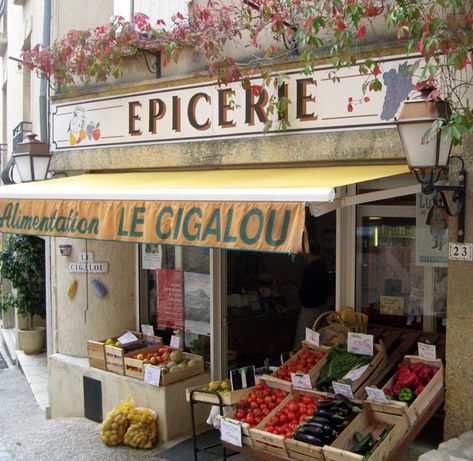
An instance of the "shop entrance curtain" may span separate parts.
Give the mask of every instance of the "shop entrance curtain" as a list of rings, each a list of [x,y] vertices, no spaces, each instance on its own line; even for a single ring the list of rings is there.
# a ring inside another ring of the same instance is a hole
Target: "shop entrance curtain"
[[[193,171],[90,174],[0,187],[0,232],[69,237],[140,243],[155,243],[291,253],[301,252],[302,236],[305,224],[305,203],[332,201],[335,196],[335,187],[408,172],[407,166],[393,165],[362,166],[211,170]]]

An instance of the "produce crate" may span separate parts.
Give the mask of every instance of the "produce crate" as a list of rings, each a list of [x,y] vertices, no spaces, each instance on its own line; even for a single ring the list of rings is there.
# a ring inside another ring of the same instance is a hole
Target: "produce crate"
[[[144,335],[143,334],[142,339],[143,342],[146,347],[157,346],[161,346],[163,345],[163,341],[162,337],[150,335]]]
[[[237,424],[241,427],[242,435],[242,441],[243,445],[250,446],[254,446],[253,440],[250,435],[250,425],[245,422],[240,421],[235,418],[237,408],[235,407],[223,416],[225,419],[235,424]],[[290,393],[292,385],[288,382],[283,380],[276,379],[270,376],[262,376],[259,381],[265,383],[268,387],[280,389]],[[243,399],[254,389],[252,386],[251,388],[247,388],[243,394],[240,398]],[[275,409],[269,413],[268,416],[272,414]],[[260,424],[264,421],[262,420]]]
[[[431,361],[423,359],[417,356],[405,356],[403,360],[402,364],[408,365],[416,363],[422,363],[431,367],[437,368],[438,370],[425,387],[423,391],[411,402],[407,409],[407,414],[410,424],[414,425],[418,419],[422,416],[429,406],[431,402],[439,396],[444,394],[444,369],[442,361],[439,359]],[[394,376],[382,387],[385,389],[393,386],[394,382]],[[392,403],[399,406],[405,403],[393,400]]]
[[[107,370],[107,366],[106,349],[105,343],[108,338],[106,339],[97,341],[93,340],[87,340],[87,348],[89,363],[91,367]],[[141,344],[142,334],[137,332],[131,331],[138,339],[138,341],[128,344],[127,348],[136,346]],[[120,335],[110,337],[114,340],[115,342]],[[113,347],[112,345],[107,347]]]
[[[357,391],[362,387],[364,391],[364,387],[369,380],[371,374],[380,366],[387,360],[386,350],[383,344],[374,344],[374,354],[373,358],[369,364],[367,368],[359,378],[354,381],[351,386],[355,398],[359,398]],[[316,373],[315,380],[315,384],[316,386],[321,370],[321,366]]]
[[[188,353],[183,352],[184,359],[188,360],[193,359],[198,359],[199,363],[190,367],[187,367],[175,372],[171,373],[162,374],[161,377],[160,385],[165,385],[173,383],[204,372],[204,366],[203,357]],[[157,345],[137,350],[126,354],[124,358],[124,365],[125,375],[138,379],[144,380],[144,361],[132,357],[138,352],[144,355],[155,352],[160,349],[161,345]]]
[[[274,409],[254,428],[250,428],[250,436],[255,447],[265,451],[267,451],[283,457],[292,456],[289,452],[289,450],[296,454],[299,453],[298,445],[286,443],[290,440],[280,435],[264,431],[265,426],[270,420],[273,415],[286,406],[287,403],[292,399],[302,397],[306,395],[317,397],[326,398],[327,394],[305,389],[293,389],[279,405]],[[317,453],[317,457],[322,453],[320,447],[311,446],[313,453]],[[281,380],[277,380],[286,383],[288,381]],[[323,457],[315,458],[316,459],[323,459]],[[295,458],[293,459],[303,459],[305,458]]]
[[[234,391],[230,391],[224,394],[220,394],[221,399],[223,404],[227,406],[232,405],[236,403],[241,399],[245,397],[250,390],[254,389],[254,387],[250,387],[243,389]],[[217,395],[213,394],[203,393],[194,392],[194,398],[200,402],[211,403],[217,405],[219,404],[219,400]],[[194,387],[186,388],[186,398],[189,403],[190,401],[190,395],[192,391],[207,390],[202,386],[198,386]]]
[[[302,348],[285,362],[281,365],[285,365],[297,361],[301,353],[305,351],[310,351],[315,353],[320,352],[324,352],[325,355],[321,358],[321,360],[310,369],[307,374],[309,374],[313,386],[320,372],[320,369],[324,366],[326,362],[326,358],[327,354],[330,349],[329,347],[323,346],[318,347],[313,345],[306,341],[302,341]],[[278,377],[278,371],[275,371],[271,376],[279,381],[284,382],[291,382],[285,380]]]
[[[355,432],[359,432],[363,437],[370,433],[372,434],[375,441],[386,429],[392,429],[382,442],[378,443],[373,447],[374,451],[369,460],[376,461],[387,459],[392,451],[396,448],[398,443],[402,440],[409,430],[409,425],[406,413],[399,415],[399,406],[393,405],[374,404],[366,400],[363,411],[356,417],[331,445],[323,447],[323,453],[326,461],[362,461],[365,459],[363,455],[356,454],[350,451],[356,443],[354,439]]]

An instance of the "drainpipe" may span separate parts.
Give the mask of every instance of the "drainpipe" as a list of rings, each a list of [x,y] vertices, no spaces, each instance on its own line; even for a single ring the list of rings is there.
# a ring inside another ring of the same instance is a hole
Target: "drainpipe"
[[[39,98],[40,116],[40,137],[43,142],[49,142],[48,131],[48,122],[49,118],[48,109],[48,81],[44,77],[40,82],[40,94]],[[43,17],[43,22],[42,43],[45,47],[50,45],[51,8],[51,0],[44,0]]]

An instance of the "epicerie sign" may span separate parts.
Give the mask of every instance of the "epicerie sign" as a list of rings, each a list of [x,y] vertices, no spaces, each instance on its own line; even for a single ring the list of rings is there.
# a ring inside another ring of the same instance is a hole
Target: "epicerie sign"
[[[93,252],[79,252],[79,262],[73,262],[69,264],[69,271],[75,273],[108,273],[108,262],[95,262],[93,259]]]

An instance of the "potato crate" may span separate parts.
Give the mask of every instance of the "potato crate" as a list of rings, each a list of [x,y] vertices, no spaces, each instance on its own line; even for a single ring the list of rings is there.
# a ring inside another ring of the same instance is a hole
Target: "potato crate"
[[[302,341],[302,348],[285,362],[281,365],[286,365],[297,361],[299,356],[304,352],[309,351],[315,353],[322,353],[325,355],[307,372],[310,376],[311,382],[313,386],[320,372],[320,369],[325,365],[326,361],[327,354],[330,348],[325,346],[315,346],[306,341]],[[291,382],[280,378],[277,369],[271,376],[276,379],[283,382]]]
[[[186,389],[186,398],[189,403],[192,390],[193,392],[194,400],[201,402],[210,403],[217,405],[219,404],[219,399],[217,395],[216,396],[217,391],[213,391],[215,393],[199,392],[199,390],[203,390],[208,391],[208,389],[202,386],[194,386]],[[236,403],[241,399],[245,397],[250,390],[254,389],[254,387],[247,388],[234,391],[229,391],[223,394],[220,393],[221,401],[223,405],[227,406],[232,405]]]
[[[409,405],[407,409],[407,416],[410,424],[414,425],[425,412],[430,405],[432,401],[439,397],[444,395],[444,369],[442,361],[440,359],[434,360],[426,360],[416,356],[405,356],[402,363],[404,365],[408,365],[416,363],[421,363],[439,369],[427,384],[423,390]],[[394,376],[382,387],[385,389],[394,386]],[[404,403],[393,400],[392,403],[396,405],[401,405]]]
[[[241,427],[242,435],[242,441],[243,445],[250,446],[254,445],[253,441],[250,435],[250,425],[245,422],[235,419],[235,415],[237,410],[237,406],[224,415],[225,419],[235,424],[237,424]],[[262,376],[259,381],[260,382],[265,383],[268,387],[280,389],[287,392],[290,394],[292,386],[289,382],[282,380],[276,379],[270,376]],[[245,391],[240,399],[246,398],[249,393],[255,388],[253,387],[243,390]],[[272,414],[274,410],[268,414],[268,416]]]
[[[265,426],[270,420],[272,416],[285,407],[288,402],[292,399],[298,399],[306,395],[326,399],[327,394],[311,390],[299,389],[293,389],[279,405],[274,409],[254,428],[250,428],[250,434],[254,447],[284,457],[296,455],[300,452],[296,444],[286,443],[291,440],[281,435],[271,433],[264,430]],[[318,457],[311,459],[323,459],[321,447],[311,446],[312,452],[317,454]],[[306,458],[300,458],[294,457],[294,459],[308,459]],[[288,451],[292,450],[292,455]],[[283,380],[277,380],[279,381],[288,382]]]
[[[107,339],[97,341],[93,340],[87,340],[87,348],[89,363],[91,367],[107,370],[107,364],[105,343]],[[141,344],[142,334],[137,332],[131,331],[138,339],[138,341],[131,343],[127,344],[127,348],[136,346]],[[120,335],[110,337],[115,342]]]
[[[369,379],[370,375],[380,366],[387,360],[386,350],[383,344],[374,344],[374,354],[373,358],[363,373],[351,384],[352,390],[356,398],[358,397],[356,393],[358,389],[362,388]],[[316,386],[322,367],[320,367],[315,377],[315,384]]]
[[[373,404],[372,402],[365,401],[363,407],[363,412],[357,415],[355,418],[330,446],[325,445],[322,449],[326,461],[362,461],[365,459],[363,455],[357,454],[351,451],[356,444],[354,433],[359,432],[363,438],[369,433],[371,433],[375,442],[373,448],[373,452],[369,459],[372,461],[381,461],[389,458],[391,452],[396,448],[398,444],[406,435],[410,428],[406,413],[398,414],[401,407],[394,405]],[[390,430],[388,434],[382,441],[378,440],[385,430]]]

